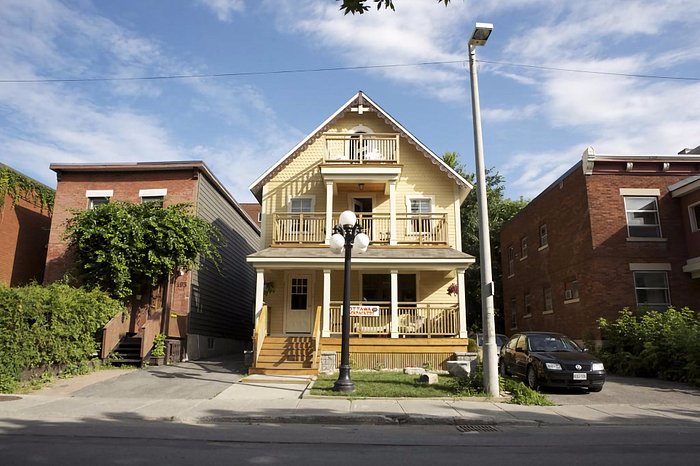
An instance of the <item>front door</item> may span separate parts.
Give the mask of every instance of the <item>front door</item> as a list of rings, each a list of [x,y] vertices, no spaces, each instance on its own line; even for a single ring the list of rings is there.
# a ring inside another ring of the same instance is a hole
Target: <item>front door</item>
[[[368,235],[370,239],[374,239],[372,236],[372,221],[373,201],[372,197],[352,197],[352,209],[356,214],[364,233]]]
[[[312,284],[312,276],[309,274],[290,274],[288,280],[285,319],[285,333],[306,334],[310,334],[312,330],[312,322],[313,308],[312,295],[313,291]]]

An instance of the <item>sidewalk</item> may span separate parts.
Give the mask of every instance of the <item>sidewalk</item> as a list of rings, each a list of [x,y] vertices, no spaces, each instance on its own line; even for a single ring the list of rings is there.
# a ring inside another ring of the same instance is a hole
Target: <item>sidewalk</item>
[[[126,371],[102,371],[65,381],[59,381],[51,387],[26,395],[0,395],[0,421],[22,420],[37,421],[126,420],[161,421],[203,424],[228,423],[295,423],[332,424],[374,424],[378,425],[419,424],[541,426],[630,425],[680,425],[700,427],[700,403],[687,406],[663,404],[626,404],[576,405],[545,407],[512,405],[505,402],[477,399],[350,399],[309,396],[309,379],[303,377],[239,376],[214,396],[189,392],[177,397],[170,391],[165,398],[157,391],[125,396],[120,388],[125,380],[157,373],[159,377],[167,379],[159,369],[149,367],[148,371],[134,371],[133,375]],[[185,375],[170,375],[171,379],[196,378],[199,384],[202,379],[191,370]],[[120,392],[96,396],[100,388],[116,387]]]

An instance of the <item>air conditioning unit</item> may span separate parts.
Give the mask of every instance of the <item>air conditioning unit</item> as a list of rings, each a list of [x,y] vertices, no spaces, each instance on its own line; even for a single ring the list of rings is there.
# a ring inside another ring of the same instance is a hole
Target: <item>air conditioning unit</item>
[[[565,300],[569,300],[573,299],[574,295],[573,290],[571,289],[566,289],[565,292]]]

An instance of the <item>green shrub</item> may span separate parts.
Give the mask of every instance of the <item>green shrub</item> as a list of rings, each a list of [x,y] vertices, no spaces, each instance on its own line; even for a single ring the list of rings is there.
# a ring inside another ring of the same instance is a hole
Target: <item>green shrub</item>
[[[654,377],[670,380],[694,383],[700,386],[700,323],[697,313],[688,308],[678,309],[671,307],[662,312],[654,310],[640,312],[637,316],[628,309],[623,309],[615,321],[599,319],[598,324],[604,339],[604,345],[599,354],[608,371],[622,375]]]
[[[523,405],[552,406],[555,405],[546,396],[536,391],[531,389],[521,381],[510,378],[506,378],[500,377],[499,379],[501,392],[506,392],[510,393],[511,397],[510,403],[514,404]]]
[[[97,339],[103,326],[115,315],[123,310],[121,303],[108,297],[105,293],[95,290],[75,289],[61,282],[45,287],[34,285],[16,288],[0,287],[0,392],[9,392],[16,388],[22,371],[43,366],[61,365],[66,372],[79,373],[84,372],[87,361],[95,357],[99,346]]]

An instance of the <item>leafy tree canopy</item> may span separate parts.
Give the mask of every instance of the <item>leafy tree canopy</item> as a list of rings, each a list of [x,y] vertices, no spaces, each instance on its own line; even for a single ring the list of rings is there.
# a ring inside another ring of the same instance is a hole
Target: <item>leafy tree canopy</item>
[[[66,238],[75,254],[78,271],[86,285],[100,288],[110,293],[113,297],[122,299],[133,295],[146,286],[155,286],[171,273],[180,270],[190,270],[198,266],[197,258],[210,259],[217,265],[220,258],[218,247],[222,237],[216,228],[204,220],[189,212],[189,204],[179,204],[162,208],[155,202],[136,204],[121,202],[110,202],[88,210],[76,211],[66,225]]]
[[[500,234],[504,225],[526,206],[528,201],[522,198],[514,200],[505,197],[505,179],[499,172],[492,168],[486,171],[486,184],[490,239],[491,245],[492,272],[496,295],[494,304],[497,311],[503,309],[501,256]],[[481,319],[480,310],[481,296],[479,223],[477,197],[476,188],[469,195],[461,207],[462,239],[463,251],[475,257],[477,262],[466,271],[465,278],[470,324],[481,327]],[[475,185],[475,174],[467,173],[464,167],[459,161],[459,155],[455,152],[446,152],[443,156],[443,160],[471,183]],[[502,311],[499,318],[503,317]]]
[[[0,207],[4,206],[5,196],[9,195],[15,205],[22,197],[42,209],[46,208],[50,214],[53,208],[55,194],[54,190],[24,175],[19,173],[0,163]]]
[[[369,10],[370,10],[371,6],[366,4],[370,2],[368,0],[335,0],[338,1],[342,1],[340,8],[346,16],[349,13],[356,14],[354,13],[363,14]],[[376,6],[377,11],[382,8],[394,10],[395,12],[394,0],[372,0]],[[446,6],[449,4],[450,0],[437,0],[437,3],[442,3]]]

